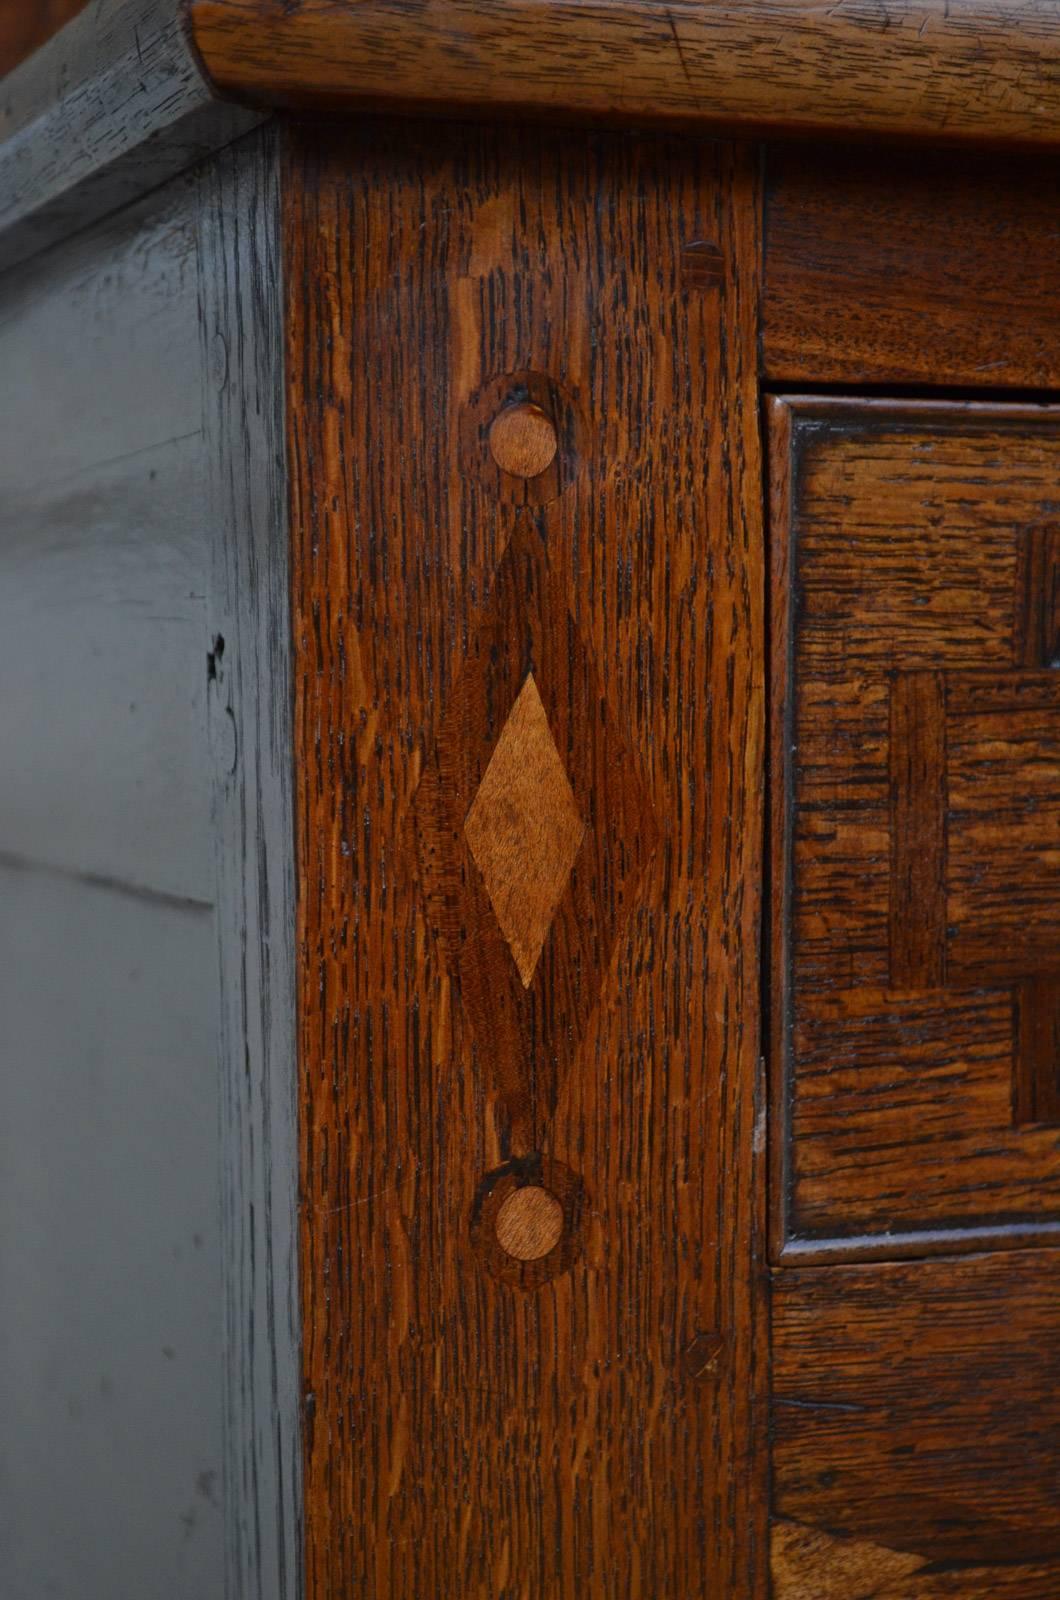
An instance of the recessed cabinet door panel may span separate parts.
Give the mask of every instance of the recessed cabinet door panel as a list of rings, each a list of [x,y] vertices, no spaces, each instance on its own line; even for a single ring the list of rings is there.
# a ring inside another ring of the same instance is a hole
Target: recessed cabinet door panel
[[[1060,1214],[1060,649],[1060,409],[778,398],[769,411],[772,488],[773,847],[778,867],[773,911],[772,1126],[775,1267],[772,1292],[773,1593],[777,1600],[1051,1600],[1060,1590],[1056,1399],[1060,1320],[1056,1281]]]
[[[775,836],[783,870],[774,919],[775,1246],[783,1259],[923,1253],[1057,1240],[1060,1223],[1060,408],[784,399],[772,403]]]

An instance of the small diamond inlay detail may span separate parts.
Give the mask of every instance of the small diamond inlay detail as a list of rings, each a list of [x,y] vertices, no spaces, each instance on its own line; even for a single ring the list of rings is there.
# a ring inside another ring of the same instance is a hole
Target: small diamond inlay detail
[[[524,989],[529,987],[584,836],[585,827],[532,672],[526,678],[507,719],[466,818],[465,833],[472,856],[481,874],[497,921],[514,958]]]

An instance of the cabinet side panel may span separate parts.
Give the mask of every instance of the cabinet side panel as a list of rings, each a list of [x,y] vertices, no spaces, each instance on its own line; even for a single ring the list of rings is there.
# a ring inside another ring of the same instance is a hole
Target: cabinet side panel
[[[209,708],[216,777],[214,808],[222,994],[221,1035],[225,1297],[226,1593],[241,1600],[294,1600],[301,1592],[301,1468],[297,1240],[297,1170],[295,1031],[295,935],[288,512],[285,449],[279,181],[275,130],[269,126],[225,150],[199,172],[200,304],[212,546],[209,645]]]
[[[6,756],[0,794],[0,850],[23,859],[204,903],[213,898],[208,761],[205,745],[204,594],[205,477],[202,445],[194,215],[186,193],[178,188],[47,255],[33,270],[16,269],[0,278],[0,635],[3,647],[0,748]]]
[[[218,1600],[223,1590],[221,1258],[218,1197],[217,982],[206,704],[207,513],[201,432],[194,201],[179,185],[0,280],[0,1182],[0,1536],[4,1594],[12,1600],[116,1600],[120,1596]]]
[[[290,137],[287,220],[289,458],[292,463],[299,908],[307,1558],[310,1595],[578,1597],[760,1595],[765,1580],[758,1395],[764,1378],[756,1279],[759,888],[763,754],[761,485],[754,368],[757,267],[757,163],[753,154],[701,142],[379,125],[355,131],[301,129]]]

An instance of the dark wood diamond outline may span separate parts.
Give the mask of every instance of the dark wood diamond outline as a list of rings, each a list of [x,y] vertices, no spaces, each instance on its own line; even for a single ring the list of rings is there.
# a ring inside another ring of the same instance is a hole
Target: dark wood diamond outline
[[[441,938],[476,1037],[484,1071],[501,1098],[503,1156],[524,1156],[542,1149],[563,1073],[578,1048],[600,995],[615,944],[659,835],[651,802],[567,605],[565,589],[549,564],[544,538],[529,515],[521,516],[500,564],[486,615],[470,640],[466,660],[428,758],[413,805],[419,854],[432,923]],[[516,699],[531,671],[546,710],[552,734],[585,824],[584,835],[529,986],[525,988],[465,836],[466,818]]]

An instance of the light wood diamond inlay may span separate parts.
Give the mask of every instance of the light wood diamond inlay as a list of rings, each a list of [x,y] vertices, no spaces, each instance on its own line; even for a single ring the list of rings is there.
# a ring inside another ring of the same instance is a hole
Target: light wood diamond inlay
[[[652,803],[568,606],[568,575],[552,569],[542,529],[528,517],[517,521],[497,569],[487,608],[467,643],[417,789],[414,807],[420,865],[430,914],[489,1077],[493,1121],[506,1164],[486,1175],[476,1206],[475,1238],[494,1275],[529,1289],[566,1269],[576,1248],[584,1195],[577,1175],[546,1153],[559,1090],[584,1038],[658,836]],[[565,1242],[537,1262],[515,1262],[496,1241],[494,1209],[505,1199],[504,1184],[544,1186],[561,1200],[567,1217]]]
[[[496,917],[513,956],[524,987],[529,987],[586,830],[532,673],[526,679],[508,717],[464,824],[471,855],[480,871]]]

